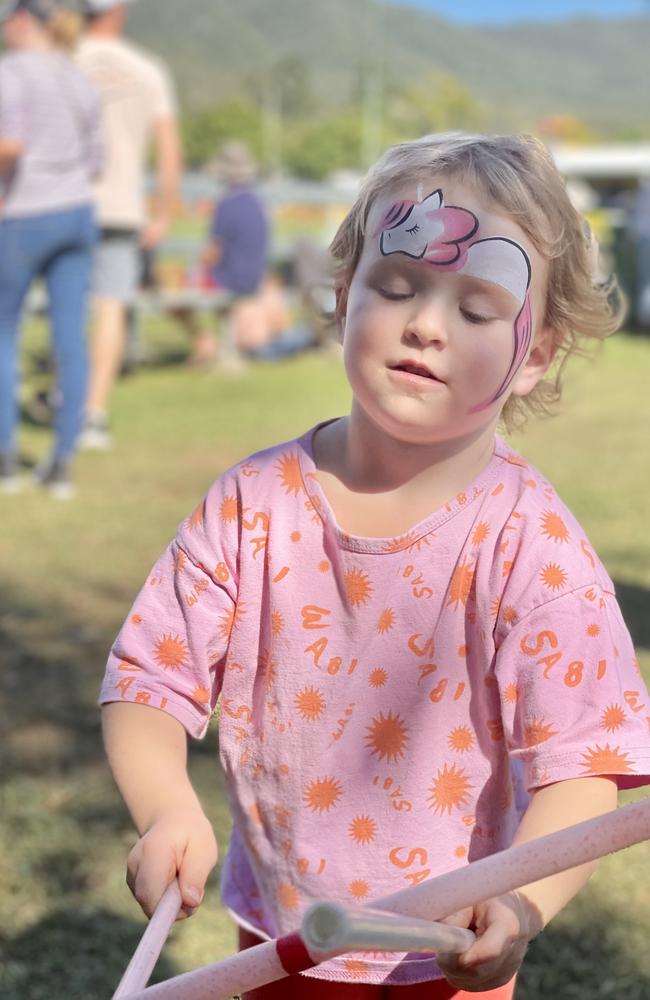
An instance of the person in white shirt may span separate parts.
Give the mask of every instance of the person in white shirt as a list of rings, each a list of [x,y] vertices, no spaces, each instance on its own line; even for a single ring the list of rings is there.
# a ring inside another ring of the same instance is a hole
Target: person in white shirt
[[[79,64],[98,86],[102,99],[106,147],[106,167],[94,191],[101,236],[96,256],[93,280],[94,306],[94,331],[85,427],[81,440],[81,447],[107,447],[110,443],[107,414],[111,392],[123,358],[125,344],[127,312],[137,291],[141,249],[154,249],[167,232],[178,195],[181,170],[181,152],[177,121],[175,87],[164,62],[123,38],[128,0],[84,0],[82,8],[86,18],[86,30],[77,54]],[[146,164],[149,147],[153,146],[156,177],[150,216],[146,214],[144,194]]]

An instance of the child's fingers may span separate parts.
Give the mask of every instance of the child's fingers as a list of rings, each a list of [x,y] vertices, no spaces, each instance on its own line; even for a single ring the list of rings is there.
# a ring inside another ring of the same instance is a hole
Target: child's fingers
[[[517,937],[505,922],[496,921],[490,925],[476,940],[458,959],[459,968],[467,969],[502,958],[504,954],[511,950],[517,941]]]
[[[468,928],[472,921],[474,914],[473,907],[468,907],[450,914],[439,921],[440,922],[452,926],[464,928]]]
[[[194,838],[188,845],[181,863],[178,874],[179,883],[185,912],[190,913],[199,906],[203,898],[207,879],[217,860],[217,847],[213,836],[207,835]]]
[[[129,855],[127,874],[127,883],[133,894],[147,916],[151,916],[166,888],[175,877],[177,872],[177,866],[175,857],[170,847],[157,849],[140,841]]]

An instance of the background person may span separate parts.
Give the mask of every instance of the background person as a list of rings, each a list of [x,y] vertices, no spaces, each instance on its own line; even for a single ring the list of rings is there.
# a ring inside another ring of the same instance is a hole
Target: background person
[[[288,312],[279,305],[281,297],[276,281],[272,278],[265,284],[269,267],[270,227],[266,209],[255,187],[257,167],[245,143],[233,139],[223,145],[215,162],[215,170],[225,189],[216,202],[210,225],[208,240],[201,254],[201,264],[207,275],[210,289],[226,292],[226,301],[218,311],[224,324],[221,349],[217,345],[213,333],[201,326],[193,309],[177,308],[172,313],[185,327],[191,338],[192,348],[189,362],[200,365],[211,364],[217,359],[234,366],[241,355],[265,345],[288,323]]]
[[[86,423],[81,442],[83,447],[107,447],[110,443],[107,414],[112,389],[122,363],[125,346],[127,309],[135,298],[140,270],[139,249],[155,247],[167,233],[178,196],[181,171],[181,154],[176,115],[176,97],[171,77],[162,61],[123,38],[128,0],[83,0],[87,28],[78,52],[79,64],[97,84],[101,95],[106,142],[106,167],[95,190],[100,236],[93,273],[94,317]],[[149,146],[153,146],[156,180],[151,218],[146,219],[144,196],[146,163]]]
[[[67,53],[78,35],[79,21],[71,12],[61,10],[48,0],[16,0],[0,10],[3,38],[9,51],[0,57],[0,486],[7,492],[18,489],[16,432],[17,418],[17,347],[20,318],[25,298],[33,280],[41,276],[47,284],[50,320],[57,375],[54,450],[36,473],[37,481],[61,498],[73,494],[70,466],[82,420],[87,381],[86,312],[92,249],[96,237],[90,181],[98,175],[102,163],[99,101],[93,86]]]
[[[219,476],[156,565],[114,643],[101,696],[108,758],[140,835],[127,860],[128,885],[148,914],[177,874],[186,916],[198,907],[217,854],[216,839],[186,772],[186,734],[202,737],[220,697],[219,746],[234,827],[222,877],[222,899],[239,924],[241,947],[291,931],[315,897],[364,904],[404,886],[612,810],[618,789],[650,784],[650,733],[638,705],[649,701],[611,582],[574,517],[547,481],[496,433],[501,418],[511,427],[560,396],[553,361],[613,332],[623,318],[612,288],[594,279],[593,248],[547,149],[528,136],[428,135],[389,150],[371,170],[331,246],[336,266],[337,320],[352,397],[350,412],[249,457]],[[288,1000],[295,997],[433,1000],[509,999],[529,941],[578,893],[596,867],[589,863],[446,917],[478,931],[475,943],[460,956],[349,954],[245,995],[244,1000]],[[138,673],[125,678],[122,663],[137,663]]]

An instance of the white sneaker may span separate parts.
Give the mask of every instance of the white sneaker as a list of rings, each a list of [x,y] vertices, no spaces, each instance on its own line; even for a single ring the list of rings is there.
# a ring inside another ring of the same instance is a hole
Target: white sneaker
[[[0,493],[9,494],[15,494],[21,491],[22,487],[22,483],[17,473],[17,463],[15,455],[7,453],[0,453]]]
[[[87,418],[78,440],[78,447],[82,450],[107,450],[111,448],[113,442],[111,434],[109,430],[107,418],[102,415],[95,415]]]
[[[70,463],[66,460],[52,456],[35,468],[33,474],[35,483],[49,493],[56,500],[70,500],[76,496],[76,491],[72,482],[70,471]]]

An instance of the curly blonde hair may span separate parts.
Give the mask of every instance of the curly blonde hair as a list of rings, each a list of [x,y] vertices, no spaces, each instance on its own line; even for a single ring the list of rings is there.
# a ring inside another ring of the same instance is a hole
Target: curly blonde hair
[[[390,147],[367,174],[355,203],[340,226],[329,248],[335,262],[335,287],[348,287],[362,252],[369,210],[377,198],[406,184],[428,180],[433,173],[465,181],[515,221],[549,264],[544,322],[553,332],[554,366],[527,397],[510,397],[503,408],[502,419],[508,430],[522,425],[530,413],[548,414],[561,395],[560,381],[565,362],[572,353],[585,353],[586,340],[601,341],[618,329],[625,315],[625,302],[613,275],[606,283],[596,281],[593,241],[588,227],[569,199],[564,182],[546,146],[529,135],[475,135],[460,133],[439,133]]]

